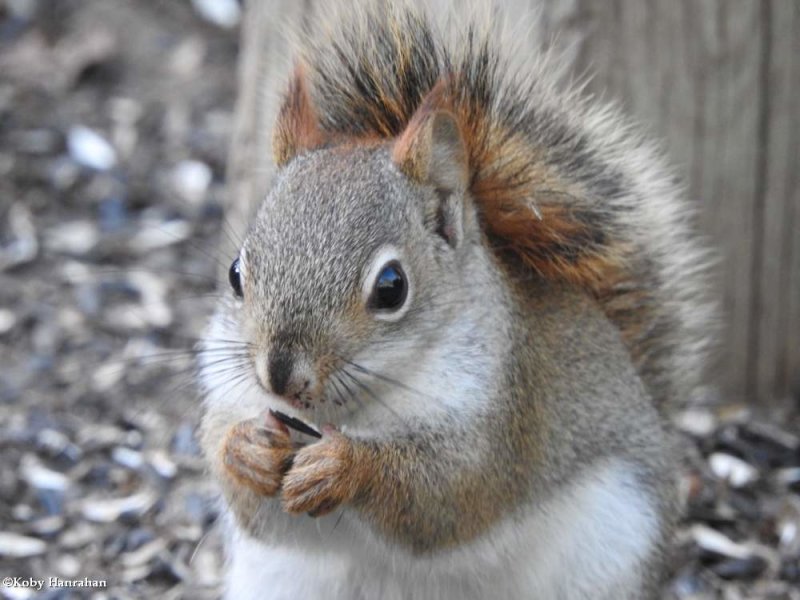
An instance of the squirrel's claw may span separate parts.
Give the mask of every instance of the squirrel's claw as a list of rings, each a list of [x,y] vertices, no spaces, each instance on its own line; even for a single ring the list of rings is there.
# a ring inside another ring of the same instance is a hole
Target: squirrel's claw
[[[307,513],[314,518],[329,513],[340,505],[353,499],[359,490],[358,470],[353,463],[354,454],[351,440],[333,428],[323,427],[324,436],[320,441],[305,447],[296,454],[292,466],[283,479],[282,494],[284,511],[293,514]]]
[[[273,496],[278,492],[284,475],[289,468],[294,454],[288,430],[285,426],[273,418],[268,420],[251,419],[237,423],[229,430],[222,447],[222,463],[227,474],[236,482],[263,496]]]

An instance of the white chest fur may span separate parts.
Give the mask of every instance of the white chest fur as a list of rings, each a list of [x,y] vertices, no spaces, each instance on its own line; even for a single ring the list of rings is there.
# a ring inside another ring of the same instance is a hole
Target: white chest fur
[[[636,487],[633,472],[623,462],[613,462],[586,473],[555,497],[520,516],[503,522],[483,538],[458,549],[430,557],[415,558],[398,549],[390,548],[351,524],[345,524],[336,535],[336,544],[331,544],[329,520],[319,527],[317,544],[307,532],[294,546],[264,545],[236,533],[231,540],[227,598],[234,599],[387,599],[541,598],[564,600],[637,599],[642,562],[649,557],[659,526],[649,499]]]

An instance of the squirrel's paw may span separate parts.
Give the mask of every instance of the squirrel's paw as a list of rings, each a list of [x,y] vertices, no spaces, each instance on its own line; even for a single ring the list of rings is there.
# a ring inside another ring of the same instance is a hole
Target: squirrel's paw
[[[222,447],[222,462],[226,472],[235,482],[263,496],[273,496],[278,492],[284,475],[291,465],[294,453],[288,429],[271,415],[263,419],[251,419],[239,422],[229,430]]]
[[[353,442],[344,435],[331,427],[323,427],[323,438],[319,441],[303,448],[296,454],[291,468],[284,477],[282,489],[283,507],[286,512],[294,514],[308,513],[311,517],[318,517],[330,512],[340,505],[353,499],[359,491],[361,478],[358,473],[362,472],[354,462]]]

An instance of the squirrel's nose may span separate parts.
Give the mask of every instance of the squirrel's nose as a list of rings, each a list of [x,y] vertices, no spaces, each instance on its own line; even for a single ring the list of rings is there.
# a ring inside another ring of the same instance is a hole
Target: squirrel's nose
[[[281,350],[270,353],[268,361],[268,376],[270,387],[274,393],[281,395],[285,395],[292,373],[293,367],[293,360],[291,354],[286,351]]]
[[[262,384],[268,384],[268,388],[275,394],[286,397],[294,397],[312,387],[314,379],[312,370],[304,359],[285,349],[275,349],[269,353],[266,368],[266,377],[262,377]]]

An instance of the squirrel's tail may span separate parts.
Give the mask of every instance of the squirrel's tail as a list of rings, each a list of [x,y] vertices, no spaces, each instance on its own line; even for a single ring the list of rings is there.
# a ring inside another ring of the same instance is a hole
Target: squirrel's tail
[[[423,14],[403,4],[368,3],[333,20],[325,17],[302,38],[299,62],[283,104],[277,127],[279,164],[298,151],[328,144],[397,138],[421,111],[447,110],[457,118],[468,152],[472,193],[488,238],[501,256],[518,256],[541,276],[582,286],[592,293],[618,328],[656,402],[686,397],[697,384],[708,344],[712,307],[707,298],[706,274],[709,261],[692,229],[693,211],[659,153],[613,108],[581,96],[580,91],[562,85],[563,69],[545,56],[511,56],[491,26],[468,24],[454,32],[442,32]],[[300,133],[289,146],[280,133],[287,122]]]

